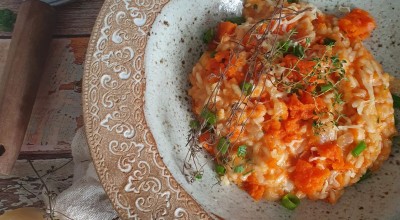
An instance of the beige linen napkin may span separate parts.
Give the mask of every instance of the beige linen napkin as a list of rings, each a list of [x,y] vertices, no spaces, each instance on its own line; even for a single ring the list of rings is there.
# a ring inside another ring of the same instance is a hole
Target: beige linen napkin
[[[62,220],[66,219],[81,220],[105,220],[118,219],[118,215],[114,210],[103,188],[99,182],[90,154],[84,130],[79,128],[71,144],[74,167],[73,185],[69,188],[59,194],[54,201],[55,216]]]

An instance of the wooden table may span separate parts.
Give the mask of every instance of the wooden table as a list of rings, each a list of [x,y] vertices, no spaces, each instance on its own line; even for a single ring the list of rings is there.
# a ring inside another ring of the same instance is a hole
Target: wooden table
[[[12,176],[0,176],[0,214],[6,210],[21,207],[43,207],[41,198],[36,197],[41,194],[42,185],[29,164],[27,160],[31,160],[40,173],[52,172],[46,180],[50,184],[55,184],[60,191],[68,187],[72,182],[73,165],[71,161],[71,152],[70,145],[76,131],[83,126],[81,99],[81,86],[84,60],[88,42],[95,20],[104,0],[79,0],[56,9],[57,13],[57,23],[46,67],[25,138],[24,144]],[[0,75],[3,70],[11,37],[11,33],[0,32]],[[7,8],[17,12],[22,0],[0,0],[0,9]],[[60,165],[62,168],[54,172]]]

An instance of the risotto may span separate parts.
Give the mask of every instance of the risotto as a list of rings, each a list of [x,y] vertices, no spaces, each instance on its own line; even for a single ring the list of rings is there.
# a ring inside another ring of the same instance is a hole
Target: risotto
[[[393,101],[389,89],[389,76],[361,42],[369,36],[377,24],[368,12],[356,8],[339,18],[322,12],[311,4],[295,1],[249,0],[244,2],[243,17],[225,19],[202,36],[208,47],[190,74],[191,87],[189,93],[193,102],[193,111],[198,118],[191,123],[195,141],[214,157],[215,170],[223,184],[235,183],[256,200],[277,200],[289,198],[289,208],[294,208],[298,198],[321,199],[335,203],[343,193],[344,188],[358,182],[371,172],[376,171],[389,156],[392,143],[391,139],[395,134]]]

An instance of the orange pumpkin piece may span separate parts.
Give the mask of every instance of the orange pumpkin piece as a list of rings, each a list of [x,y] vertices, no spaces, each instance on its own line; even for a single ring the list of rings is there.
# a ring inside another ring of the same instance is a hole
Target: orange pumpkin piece
[[[198,140],[199,142],[207,152],[213,155],[214,153],[214,149],[212,145],[208,144],[209,140],[210,142],[211,137],[211,133],[209,132],[204,132],[206,133],[202,133],[199,137]]]
[[[313,165],[313,164],[301,159],[299,159],[296,164],[294,172],[292,173],[292,177],[294,184],[298,190],[302,191],[303,192],[308,195],[312,195],[316,192],[318,192],[322,190],[325,180],[329,177],[330,173],[330,171],[326,169],[321,169]]]
[[[303,120],[307,120],[313,118],[314,116],[315,104],[304,104],[299,100],[297,95],[294,94],[289,97],[289,100],[287,104],[289,110],[289,114],[291,118],[298,118]]]
[[[230,22],[221,22],[220,24],[219,22],[217,36],[218,41],[222,41],[221,40],[224,35],[232,35],[234,33],[237,26],[238,25]]]
[[[367,12],[361,9],[356,8],[339,20],[339,28],[343,31],[345,32],[346,36],[353,40],[356,39],[363,40],[369,37],[371,33],[376,27],[376,23],[372,16]]]
[[[258,200],[262,199],[265,189],[265,187],[261,185],[259,185],[258,181],[255,175],[253,174],[251,174],[247,179],[247,180],[243,182],[242,187],[253,199],[258,201]]]

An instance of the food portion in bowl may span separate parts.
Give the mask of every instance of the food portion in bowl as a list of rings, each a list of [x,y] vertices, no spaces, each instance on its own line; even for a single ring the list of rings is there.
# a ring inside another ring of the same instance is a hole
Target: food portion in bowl
[[[343,193],[344,188],[356,183],[378,169],[389,156],[392,143],[391,139],[395,134],[393,101],[389,89],[389,76],[363,45],[363,41],[368,37],[377,25],[371,15],[364,10],[356,8],[340,18],[323,13],[311,4],[296,1],[248,0],[244,2],[243,17],[226,19],[203,35],[208,47],[190,74],[191,87],[189,93],[193,102],[193,111],[198,119],[191,121],[191,130],[188,144],[191,150],[187,158],[196,161],[194,154],[200,146],[213,156],[216,172],[223,184],[235,183],[256,200],[280,200],[289,209],[295,208],[301,198],[320,199],[335,203]],[[194,179],[202,177],[201,166],[193,172]]]

